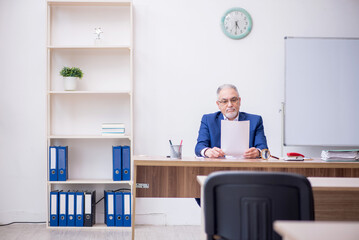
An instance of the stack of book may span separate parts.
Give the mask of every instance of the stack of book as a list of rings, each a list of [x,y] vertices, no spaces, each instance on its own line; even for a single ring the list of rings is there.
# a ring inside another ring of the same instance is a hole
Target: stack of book
[[[359,149],[352,149],[350,150],[323,150],[321,154],[321,159],[328,162],[351,162],[358,161],[359,159]]]
[[[125,124],[121,123],[103,123],[102,126],[102,135],[107,135],[125,135]]]

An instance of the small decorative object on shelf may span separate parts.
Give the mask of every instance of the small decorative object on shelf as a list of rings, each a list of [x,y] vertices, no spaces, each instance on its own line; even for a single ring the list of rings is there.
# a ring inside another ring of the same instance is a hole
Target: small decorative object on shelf
[[[99,27],[97,28],[95,28],[95,33],[94,33],[96,36],[95,41],[95,45],[101,45],[102,43],[101,35],[103,32],[101,28]]]
[[[83,73],[82,70],[76,67],[71,67],[73,68],[67,67],[62,67],[64,68],[60,71],[60,75],[63,76],[64,80],[64,90],[67,91],[72,91],[76,90],[77,86],[77,80],[82,78],[83,77]]]

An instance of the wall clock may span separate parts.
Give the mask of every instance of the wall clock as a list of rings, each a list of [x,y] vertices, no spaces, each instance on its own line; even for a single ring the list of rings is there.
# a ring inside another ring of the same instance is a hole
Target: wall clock
[[[242,8],[231,8],[224,14],[221,20],[221,25],[222,29],[226,36],[227,36],[233,39],[241,39],[245,37],[251,32],[252,28],[252,19],[250,15],[247,11]]]

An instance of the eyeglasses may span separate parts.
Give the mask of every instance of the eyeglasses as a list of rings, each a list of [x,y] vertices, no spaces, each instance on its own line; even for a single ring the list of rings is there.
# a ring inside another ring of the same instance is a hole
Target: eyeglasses
[[[229,102],[230,100],[231,104],[235,105],[233,104],[238,104],[239,100],[239,99],[238,97],[234,97],[228,100],[229,99],[223,99],[219,101],[218,99],[218,103],[221,105],[227,105]]]
[[[269,149],[263,149],[261,150],[261,154],[260,154],[262,159],[264,160],[268,160],[270,158],[274,158],[279,160],[279,158],[271,155]]]

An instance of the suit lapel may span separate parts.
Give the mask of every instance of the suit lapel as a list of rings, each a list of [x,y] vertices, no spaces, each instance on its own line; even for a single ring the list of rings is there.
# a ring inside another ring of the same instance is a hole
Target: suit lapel
[[[240,112],[239,113],[238,121],[241,121],[246,120],[246,117],[244,113]]]
[[[223,114],[221,112],[218,116],[217,122],[218,126],[217,126],[218,128],[216,129],[219,129],[218,134],[219,135],[218,140],[218,145],[220,149],[221,145],[221,122],[224,118]]]
[[[217,126],[221,133],[221,120],[225,119],[224,118],[222,113],[221,113],[217,115],[217,119],[216,123],[217,121]]]

